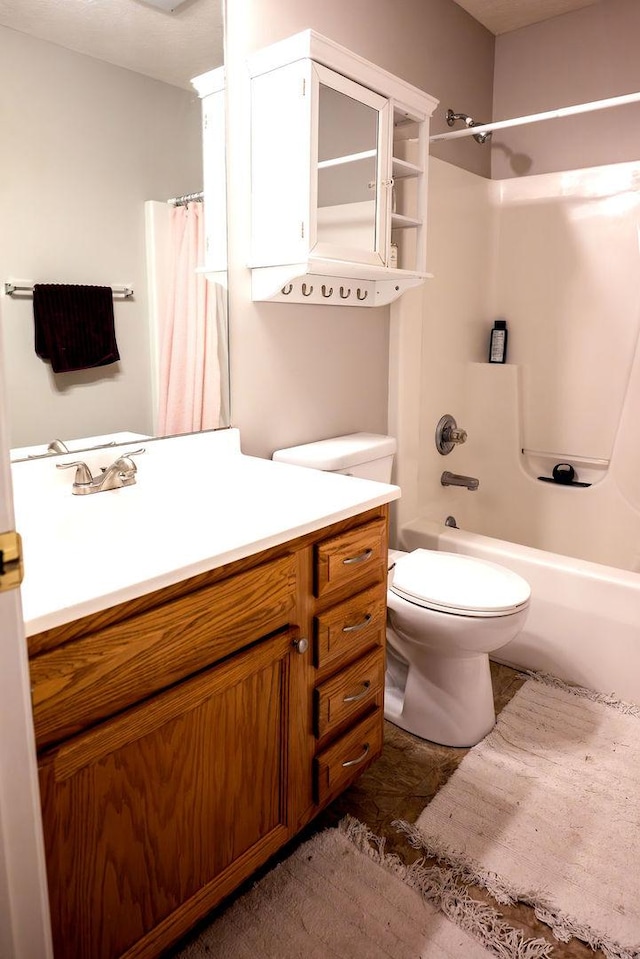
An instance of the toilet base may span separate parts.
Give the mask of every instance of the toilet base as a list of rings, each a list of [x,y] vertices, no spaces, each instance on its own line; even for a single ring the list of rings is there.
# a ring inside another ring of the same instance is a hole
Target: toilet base
[[[447,658],[424,651],[418,668],[415,664],[409,664],[404,690],[397,685],[397,678],[388,671],[385,683],[384,716],[392,723],[419,737],[441,745],[457,747],[469,747],[478,743],[495,725],[495,712],[488,654],[476,654],[465,657]]]

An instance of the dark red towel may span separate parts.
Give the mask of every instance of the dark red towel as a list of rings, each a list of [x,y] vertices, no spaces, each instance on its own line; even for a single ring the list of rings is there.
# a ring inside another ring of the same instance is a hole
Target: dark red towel
[[[80,285],[48,284],[35,284],[33,301],[35,332],[35,350],[38,356],[50,362],[54,372],[59,373],[98,367],[116,362],[120,359],[115,334],[112,289],[108,287]]]

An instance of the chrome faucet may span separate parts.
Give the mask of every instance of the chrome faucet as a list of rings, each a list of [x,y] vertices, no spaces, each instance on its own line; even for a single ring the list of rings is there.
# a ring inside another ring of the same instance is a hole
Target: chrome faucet
[[[444,471],[441,476],[441,484],[444,486],[453,486],[464,487],[470,491],[474,491],[478,489],[479,485],[479,479],[463,475],[453,473],[448,471]]]
[[[83,495],[109,490],[116,489],[135,484],[137,468],[131,457],[144,452],[144,447],[140,449],[128,452],[119,457],[108,467],[94,477],[86,463],[79,461],[62,464],[56,464],[58,469],[77,468],[72,488],[72,494]]]

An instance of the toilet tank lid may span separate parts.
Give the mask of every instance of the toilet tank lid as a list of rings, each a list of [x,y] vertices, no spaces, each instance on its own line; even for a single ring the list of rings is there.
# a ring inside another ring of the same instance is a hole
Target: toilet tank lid
[[[343,469],[395,454],[396,449],[396,441],[394,437],[364,432],[359,432],[274,451],[272,460],[328,471]]]

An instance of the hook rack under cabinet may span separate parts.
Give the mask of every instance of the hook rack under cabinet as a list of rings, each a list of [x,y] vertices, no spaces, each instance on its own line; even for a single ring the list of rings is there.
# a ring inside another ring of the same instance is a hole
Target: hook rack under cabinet
[[[322,282],[320,277],[313,280],[295,281],[284,284],[278,294],[270,299],[300,303],[321,303],[325,305],[370,305],[374,302],[375,292],[373,283],[362,281],[357,285],[350,282]],[[370,297],[372,302],[367,302]]]
[[[294,274],[291,270],[275,271],[268,269],[252,269],[252,300],[258,301],[314,305],[356,307],[375,307],[389,304],[409,288],[420,285],[428,274],[389,270],[381,277],[357,277],[345,275],[329,275],[323,272],[313,273],[308,272]]]

